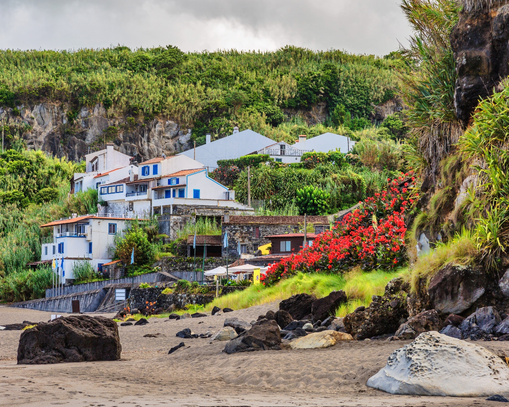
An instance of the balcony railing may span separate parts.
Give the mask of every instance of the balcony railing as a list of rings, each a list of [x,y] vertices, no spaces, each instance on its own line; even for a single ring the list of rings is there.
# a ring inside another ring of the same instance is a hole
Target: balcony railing
[[[86,237],[86,233],[84,233],[78,232],[80,233],[72,232],[64,232],[62,233],[56,233],[56,237]]]
[[[282,150],[278,148],[274,148],[272,149],[268,149],[262,150],[262,154],[267,154],[271,156],[288,156],[299,157],[303,155],[304,153],[308,152],[312,152],[312,150],[287,149]]]
[[[126,197],[141,196],[145,196],[147,195],[147,191],[143,191],[145,192],[130,192],[126,193]]]

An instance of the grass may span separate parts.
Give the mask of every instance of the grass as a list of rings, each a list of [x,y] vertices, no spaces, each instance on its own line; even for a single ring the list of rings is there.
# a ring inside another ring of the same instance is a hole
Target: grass
[[[205,307],[208,312],[215,306],[222,308],[228,307],[234,309],[241,309],[286,299],[293,295],[302,293],[313,294],[320,298],[327,296],[331,292],[337,290],[344,290],[349,298],[349,302],[338,310],[337,316],[343,316],[362,305],[367,306],[371,303],[372,295],[382,295],[386,284],[392,279],[406,274],[408,270],[404,269],[397,272],[374,271],[367,273],[356,269],[345,275],[315,274],[306,274],[300,273],[296,276],[282,281],[275,286],[266,288],[260,285],[254,285],[242,291],[229,294],[216,299]]]
[[[185,313],[189,313],[192,314],[198,312],[204,312],[204,305],[189,305],[186,310],[177,310],[170,313],[165,313],[154,315],[145,316],[141,313],[132,315],[128,315],[123,319],[114,319],[115,322],[123,322],[127,319],[131,318],[137,321],[143,318],[147,318],[148,319],[152,318],[167,319],[170,314],[176,314],[181,315]]]
[[[473,263],[479,254],[473,232],[465,230],[446,243],[437,245],[435,250],[426,255],[421,256],[415,264],[411,271],[410,278],[411,287],[413,292],[417,292],[419,285],[420,278],[425,278],[428,284],[432,277],[442,268],[446,265],[452,263],[465,266]]]

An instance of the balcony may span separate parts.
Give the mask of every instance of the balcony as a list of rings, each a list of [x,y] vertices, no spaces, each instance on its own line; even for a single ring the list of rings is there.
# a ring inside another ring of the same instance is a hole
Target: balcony
[[[126,197],[132,197],[147,196],[147,191],[143,191],[145,192],[130,192],[126,193]]]
[[[266,149],[262,150],[262,154],[267,154],[271,156],[282,156],[297,157],[301,157],[303,154],[308,152],[312,152],[314,150],[306,150],[292,149],[294,148],[288,149],[273,148],[271,149]]]
[[[56,233],[55,236],[56,238],[67,237],[86,237],[86,233],[84,233],[78,232],[80,233],[74,232],[64,232],[62,233]]]

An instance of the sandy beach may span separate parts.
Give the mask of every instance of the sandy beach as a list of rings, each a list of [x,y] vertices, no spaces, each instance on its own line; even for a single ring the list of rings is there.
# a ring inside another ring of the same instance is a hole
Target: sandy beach
[[[123,350],[121,361],[112,362],[94,362],[28,366],[15,364],[20,331],[0,331],[0,406],[144,406],[170,405],[181,406],[346,406],[495,406],[500,404],[483,399],[394,396],[369,388],[365,384],[368,378],[384,366],[391,352],[409,342],[365,341],[340,343],[328,349],[312,350],[289,350],[243,353],[230,355],[223,353],[225,342],[211,342],[207,339],[182,339],[175,336],[178,331],[188,327],[195,333],[215,332],[222,327],[225,317],[237,317],[248,322],[271,309],[276,310],[277,303],[219,315],[179,321],[153,318],[148,325],[119,327]],[[34,322],[50,320],[50,313],[4,307],[0,307],[0,325],[28,320]],[[509,351],[507,342],[477,342],[491,350],[502,349]],[[168,350],[182,342],[187,346],[168,356]],[[161,333],[159,338],[144,338],[147,333]]]

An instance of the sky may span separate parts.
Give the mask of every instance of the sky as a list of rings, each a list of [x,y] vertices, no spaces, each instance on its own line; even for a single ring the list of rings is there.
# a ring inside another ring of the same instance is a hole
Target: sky
[[[406,45],[411,30],[399,7],[400,0],[0,0],[0,49],[54,49],[102,48],[120,44],[132,48],[174,45],[185,51],[214,51],[219,49],[256,50],[275,50],[286,45],[293,45],[317,50],[338,49],[353,53],[384,55],[399,48],[399,43]]]

